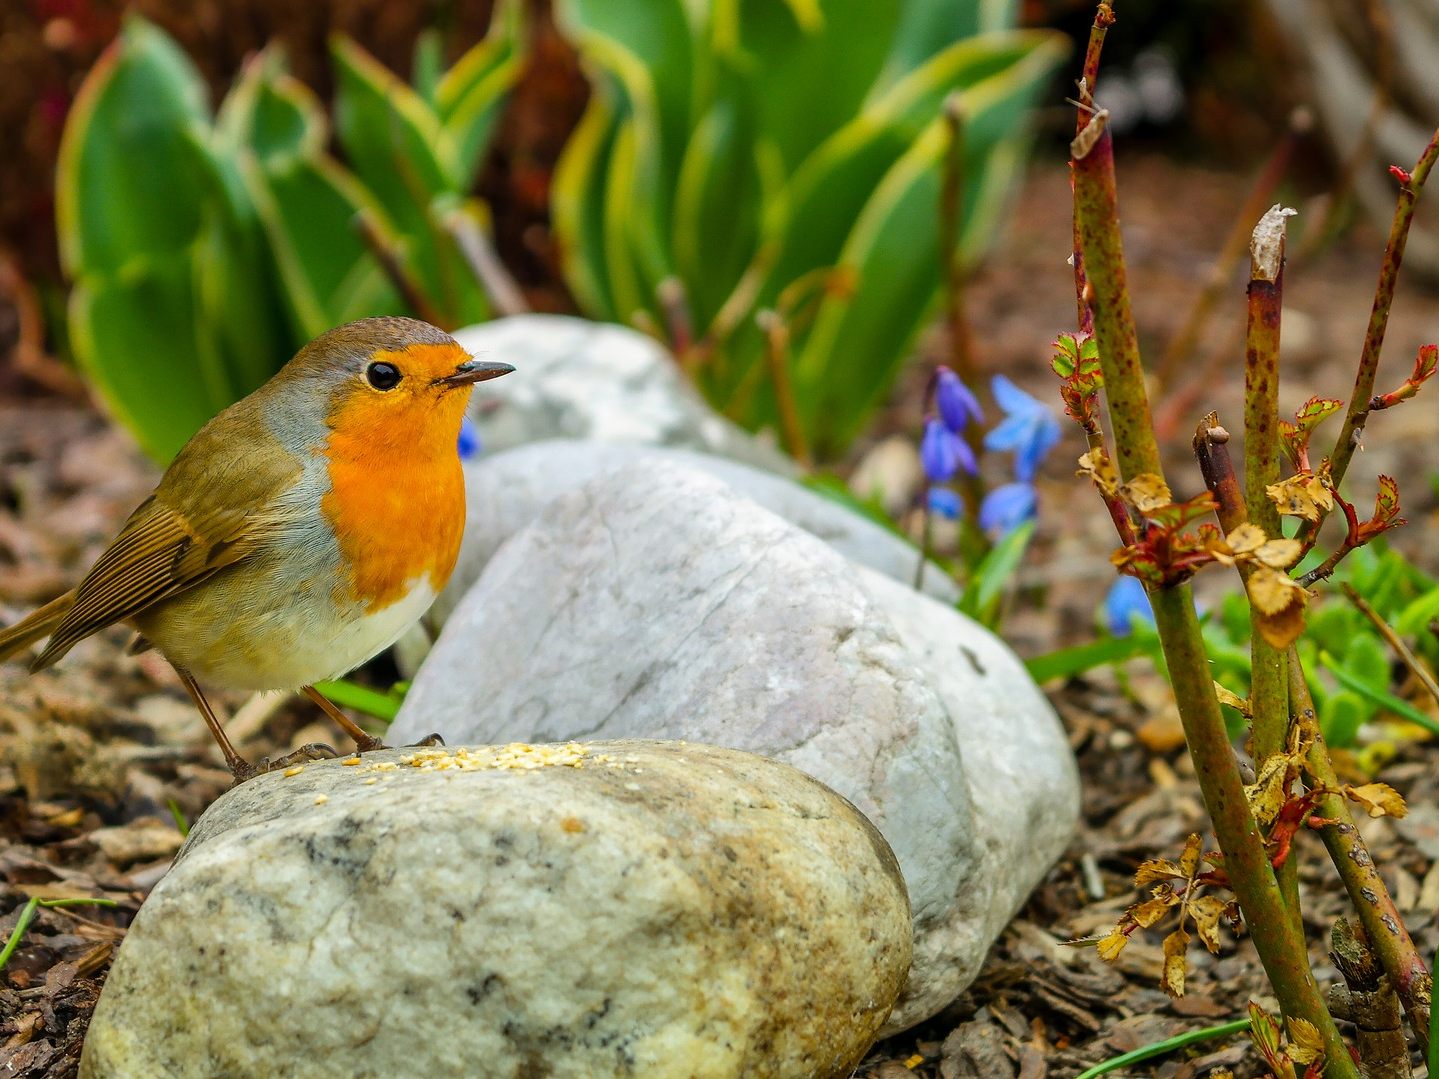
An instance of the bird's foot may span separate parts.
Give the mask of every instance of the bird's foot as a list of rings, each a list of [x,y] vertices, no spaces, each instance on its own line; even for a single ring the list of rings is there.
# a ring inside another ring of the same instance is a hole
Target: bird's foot
[[[435,747],[442,747],[446,745],[445,741],[441,735],[436,732],[414,743],[407,744],[407,748]]]
[[[236,786],[258,775],[316,761],[336,758],[340,755],[329,745],[315,742],[306,744],[291,752],[277,758],[264,758],[255,766],[239,758],[229,763]]]

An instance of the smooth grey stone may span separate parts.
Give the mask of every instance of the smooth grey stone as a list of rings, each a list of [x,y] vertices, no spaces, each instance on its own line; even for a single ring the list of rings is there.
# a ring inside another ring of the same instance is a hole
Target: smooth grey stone
[[[990,632],[950,608],[860,565],[703,471],[643,458],[559,496],[497,552],[449,620],[391,729],[391,741],[407,741],[436,730],[453,742],[641,737],[683,739],[733,746],[782,760],[812,775],[853,801],[886,836],[904,872],[914,915],[914,971],[887,1029],[901,1029],[939,1011],[971,982],[993,940],[1064,848],[1078,820],[1076,767],[1057,717],[1016,656]]]

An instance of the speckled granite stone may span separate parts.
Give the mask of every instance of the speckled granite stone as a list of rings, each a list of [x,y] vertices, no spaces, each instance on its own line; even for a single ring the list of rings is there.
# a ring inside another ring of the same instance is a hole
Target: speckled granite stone
[[[494,1076],[805,1079],[847,1075],[876,1035],[900,990],[910,959],[909,909],[899,871],[885,842],[853,805],[787,765],[735,751],[683,743],[613,742],[586,746],[384,752],[367,755],[354,767],[332,760],[254,779],[225,795],[198,821],[175,865],[146,902],[120,949],[89,1030],[80,1074],[87,1079],[143,1079]]]

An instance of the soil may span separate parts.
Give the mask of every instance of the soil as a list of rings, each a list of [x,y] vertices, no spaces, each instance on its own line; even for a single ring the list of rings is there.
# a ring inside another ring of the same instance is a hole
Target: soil
[[[874,1077],[1066,1077],[1109,1057],[1178,1033],[1242,1017],[1250,1000],[1275,1008],[1251,944],[1226,932],[1217,956],[1190,945],[1186,995],[1174,1000],[1159,988],[1163,928],[1137,934],[1112,965],[1065,941],[1104,933],[1139,896],[1130,879],[1147,858],[1177,858],[1189,833],[1205,831],[1206,819],[1168,693],[1152,673],[1136,667],[1122,679],[1105,670],[1048,689],[1080,762],[1084,819],[1075,840],[1000,938],[975,984],[942,1015],[874,1049],[857,1074]],[[155,655],[125,656],[126,633],[115,629],[79,645],[60,667],[30,677],[18,662],[0,666],[0,941],[10,938],[28,898],[105,898],[115,905],[40,909],[0,976],[0,1075],[53,1079],[74,1074],[88,1019],[116,944],[181,841],[177,823],[193,820],[229,785],[228,773],[172,671]],[[0,621],[6,624],[72,584],[158,477],[127,438],[75,393],[62,371],[33,353],[0,375]],[[1067,177],[1061,168],[1040,165],[1020,190],[1009,235],[969,290],[969,308],[978,362],[1052,401],[1045,344],[1073,322]],[[1148,355],[1158,355],[1202,286],[1248,185],[1246,179],[1143,154],[1120,155],[1121,192],[1132,283]],[[1106,559],[1114,541],[1100,507],[1071,475],[1081,440],[1070,430],[1040,479],[1040,526],[1004,635],[1024,655],[1085,640],[1112,572]],[[1383,238],[1357,225],[1330,247],[1308,254],[1296,239],[1287,273],[1285,407],[1315,393],[1346,396],[1365,327]],[[1424,955],[1439,944],[1439,777],[1430,747],[1373,724],[1365,737],[1394,749],[1377,776],[1410,799],[1408,819],[1363,821],[1364,835]],[[1174,415],[1169,466],[1178,493],[1194,493],[1200,482],[1187,450],[1192,425],[1211,407],[1239,427],[1243,272],[1235,271],[1201,338],[1199,357],[1181,366],[1204,391]],[[1410,529],[1402,542],[1431,572],[1439,566],[1418,540],[1432,524],[1430,400],[1377,416],[1353,473],[1354,497],[1367,501],[1377,471],[1400,477]],[[331,736],[309,705],[280,697],[251,700],[217,693],[242,751],[256,757]],[[1336,980],[1323,941],[1347,902],[1315,837],[1296,840],[1305,912],[1320,984]],[[1398,384],[1422,341],[1439,335],[1439,299],[1401,285],[1380,382]],[[1122,1074],[1189,1077],[1227,1068],[1242,1076],[1262,1073],[1242,1036],[1196,1045]],[[915,374],[876,429],[914,431],[923,373]]]

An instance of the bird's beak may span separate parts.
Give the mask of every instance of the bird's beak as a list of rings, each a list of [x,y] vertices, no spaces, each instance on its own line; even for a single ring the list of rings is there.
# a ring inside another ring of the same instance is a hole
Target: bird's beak
[[[500,362],[481,360],[472,358],[459,365],[453,374],[435,380],[435,384],[447,387],[457,387],[497,378],[516,370],[512,365]]]

